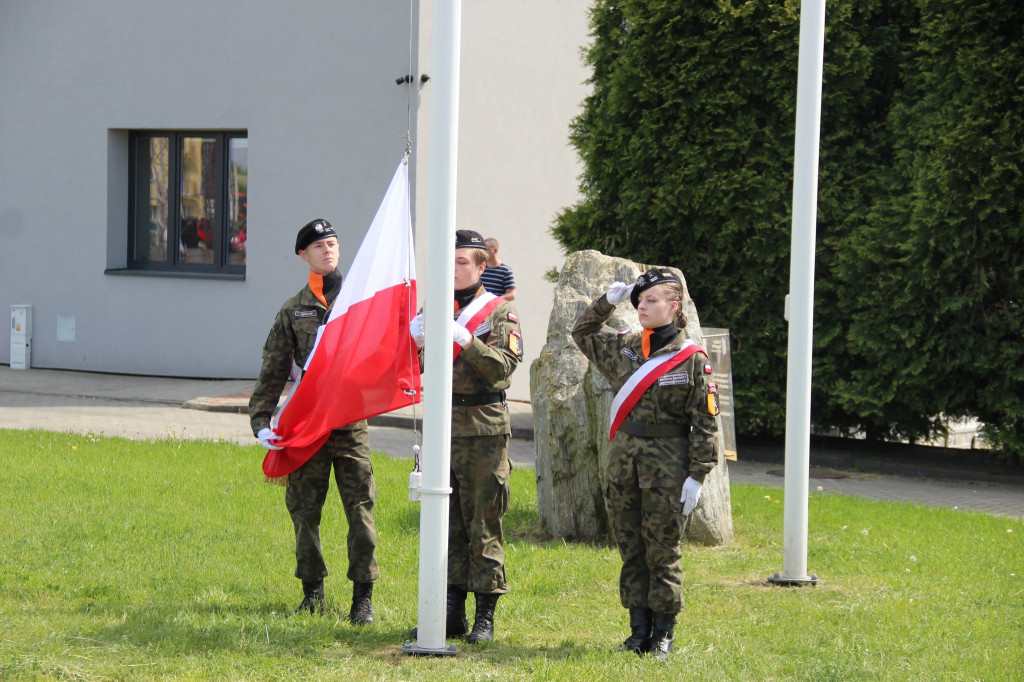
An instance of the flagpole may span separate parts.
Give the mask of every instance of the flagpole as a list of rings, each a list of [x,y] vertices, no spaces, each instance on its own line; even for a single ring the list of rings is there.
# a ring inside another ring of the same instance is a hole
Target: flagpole
[[[825,0],[803,0],[801,7],[798,70],[793,199],[790,291],[788,298],[789,324],[785,453],[783,572],[768,578],[770,583],[784,585],[817,584],[817,575],[807,576],[808,495],[809,476],[815,238],[817,192],[825,14]]]
[[[450,482],[453,320],[452,316],[457,168],[461,0],[434,0],[432,10],[431,85],[427,208],[426,261],[427,282],[424,307],[425,338],[424,413],[420,531],[417,642],[407,644],[399,649],[409,654],[450,655],[457,652],[455,645],[445,646],[445,610],[447,579]]]

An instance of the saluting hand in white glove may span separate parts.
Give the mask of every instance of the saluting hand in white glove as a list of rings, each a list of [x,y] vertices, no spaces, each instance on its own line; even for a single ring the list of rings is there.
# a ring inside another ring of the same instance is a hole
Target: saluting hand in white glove
[[[262,446],[270,450],[280,450],[284,448],[275,444],[275,442],[281,440],[282,437],[269,428],[262,428],[257,434],[257,438]]]
[[[421,312],[414,317],[410,322],[410,335],[418,347],[421,348],[425,345],[425,338],[423,317],[423,313]]]
[[[627,284],[620,282],[614,282],[609,288],[606,294],[606,300],[613,305],[617,305],[628,299],[633,290],[635,283]]]
[[[687,517],[694,509],[700,500],[702,488],[702,484],[692,478],[688,477],[683,484],[680,501],[683,505],[682,514]]]
[[[466,348],[472,342],[473,336],[466,327],[457,323],[453,324],[453,341],[459,344],[462,348]]]

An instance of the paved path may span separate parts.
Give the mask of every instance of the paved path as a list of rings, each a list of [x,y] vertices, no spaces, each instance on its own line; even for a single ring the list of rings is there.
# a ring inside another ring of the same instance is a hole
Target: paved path
[[[238,412],[246,401],[253,382],[175,379],[31,369],[23,372],[0,366],[0,428],[85,432],[135,439],[165,438],[218,439],[254,446],[247,416]],[[812,470],[809,490],[852,495],[867,498],[910,502],[1024,518],[1024,486],[998,483],[958,482],[886,475]],[[371,448],[395,457],[410,457],[415,435],[408,427],[410,410],[379,418],[371,428]],[[510,456],[519,467],[532,467],[535,457],[530,410],[527,403],[509,403],[513,414],[514,437],[511,441]],[[731,482],[783,487],[782,465],[742,460],[728,464]],[[185,409],[185,403],[206,409]],[[12,456],[0,449],[0,458]]]

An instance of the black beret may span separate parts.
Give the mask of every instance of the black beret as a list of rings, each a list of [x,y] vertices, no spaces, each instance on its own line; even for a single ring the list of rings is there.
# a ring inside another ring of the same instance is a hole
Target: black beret
[[[640,293],[654,286],[671,282],[682,285],[680,278],[670,270],[666,268],[653,268],[638,277],[630,296],[630,300],[635,308],[638,307]]]
[[[303,226],[298,232],[295,245],[295,253],[297,254],[314,242],[330,237],[336,237],[336,234],[331,224],[325,219],[316,219]]]
[[[473,248],[486,250],[485,239],[478,233],[471,230],[457,230],[456,233],[455,249],[468,248]]]

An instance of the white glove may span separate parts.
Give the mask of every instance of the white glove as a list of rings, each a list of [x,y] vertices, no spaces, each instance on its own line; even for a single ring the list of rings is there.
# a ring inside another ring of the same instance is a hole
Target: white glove
[[[425,345],[425,338],[423,318],[423,314],[419,312],[410,322],[410,335],[418,347],[421,348]]]
[[[257,434],[257,438],[262,446],[270,450],[280,450],[284,448],[275,444],[274,441],[281,440],[282,437],[269,428],[262,428]]]
[[[683,505],[682,514],[687,517],[694,509],[700,500],[703,485],[692,478],[688,477],[683,484],[680,501]]]
[[[635,286],[635,282],[627,285],[621,282],[614,282],[609,288],[606,294],[606,300],[613,305],[617,305],[628,299]]]
[[[453,341],[459,344],[462,348],[466,348],[472,342],[473,336],[465,326],[455,323],[453,327]]]

